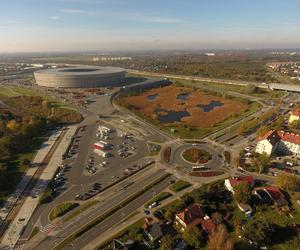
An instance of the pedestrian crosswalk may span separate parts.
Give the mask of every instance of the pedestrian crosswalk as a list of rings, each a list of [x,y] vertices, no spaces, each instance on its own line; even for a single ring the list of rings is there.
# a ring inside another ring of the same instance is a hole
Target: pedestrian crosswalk
[[[54,224],[49,223],[45,226],[40,228],[40,232],[47,233],[48,233],[57,226]]]
[[[18,245],[13,247],[13,250],[22,250],[24,246],[24,244],[20,245]]]

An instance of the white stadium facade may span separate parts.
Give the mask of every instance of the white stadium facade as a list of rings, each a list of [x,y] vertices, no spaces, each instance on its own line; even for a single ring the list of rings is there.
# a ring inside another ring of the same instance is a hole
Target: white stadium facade
[[[125,79],[125,75],[126,71],[124,69],[115,67],[108,67],[86,66],[75,66],[77,67],[72,67],[51,69],[41,70],[34,72],[34,75],[37,86],[38,85],[46,87],[61,88],[84,88],[107,87],[124,85]]]

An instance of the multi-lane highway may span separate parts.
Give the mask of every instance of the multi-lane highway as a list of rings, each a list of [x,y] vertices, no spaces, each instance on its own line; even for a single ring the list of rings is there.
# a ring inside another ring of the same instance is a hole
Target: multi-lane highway
[[[127,188],[124,188],[124,184],[119,184],[112,189],[100,195],[98,199],[99,203],[82,213],[77,217],[69,221],[62,223],[55,230],[38,245],[38,249],[51,249],[60,242],[61,242],[80,228],[97,217],[122,203],[122,202],[132,195],[145,187],[155,180],[163,176],[166,172],[154,169],[154,171],[144,172],[137,176],[132,177],[129,181],[134,183]],[[125,206],[122,209],[122,213],[125,218],[128,215],[137,208],[144,204],[149,199],[153,196],[153,192],[158,193],[167,187],[169,184],[170,179],[168,178],[159,183],[142,195],[128,204],[129,207]],[[109,217],[102,222],[108,226],[113,226],[113,222],[115,219],[115,214],[113,214],[112,218]],[[98,229],[93,230],[94,234],[103,232],[101,228],[97,227]],[[88,232],[83,236],[89,238],[90,233]],[[104,196],[106,198],[100,198]]]

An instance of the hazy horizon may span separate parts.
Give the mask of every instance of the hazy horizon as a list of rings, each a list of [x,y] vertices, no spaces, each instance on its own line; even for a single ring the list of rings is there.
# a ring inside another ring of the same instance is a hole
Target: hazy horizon
[[[29,52],[111,51],[165,50],[242,49],[295,49],[300,47],[300,18],[297,12],[300,8],[300,3],[290,0],[285,1],[273,0],[254,0],[250,2],[234,0],[224,2],[220,0],[204,1],[189,0],[189,1],[166,0],[162,2],[158,0],[149,1],[141,0],[49,0],[42,1],[34,0],[23,1],[18,0],[12,0],[1,4],[0,29],[1,34],[0,45],[0,53]]]

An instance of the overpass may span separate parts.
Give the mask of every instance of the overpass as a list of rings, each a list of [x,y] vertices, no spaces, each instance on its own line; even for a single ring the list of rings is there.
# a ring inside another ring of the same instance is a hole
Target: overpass
[[[269,84],[268,87],[272,90],[279,90],[291,92],[295,92],[300,93],[300,85],[285,84],[279,83],[271,83],[273,84]]]

